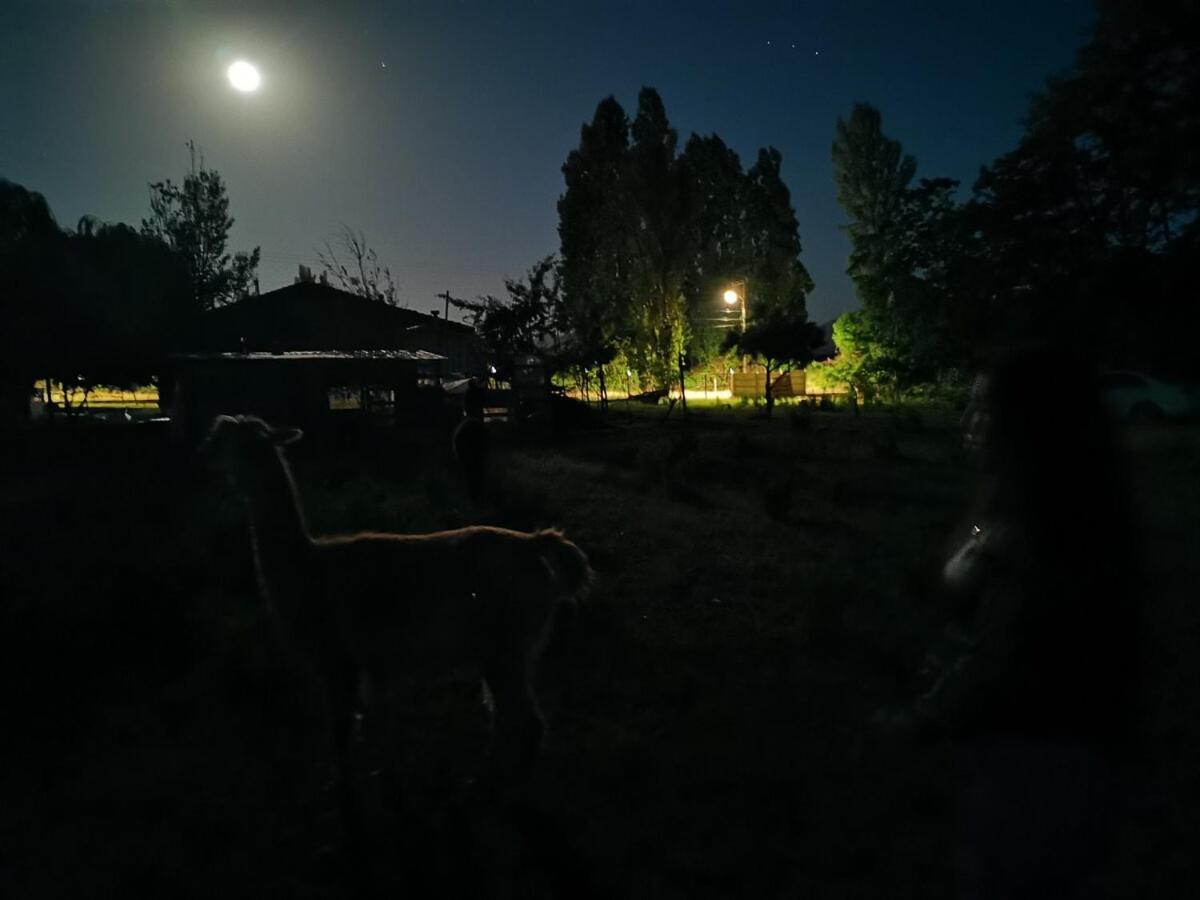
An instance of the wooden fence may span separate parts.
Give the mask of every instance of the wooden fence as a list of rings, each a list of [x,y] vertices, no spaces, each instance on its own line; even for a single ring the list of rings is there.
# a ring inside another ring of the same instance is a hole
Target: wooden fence
[[[733,373],[732,396],[739,397],[761,398],[765,396],[765,371],[755,371],[746,373]],[[803,369],[780,374],[773,377],[773,396],[778,398],[806,396],[806,378]]]

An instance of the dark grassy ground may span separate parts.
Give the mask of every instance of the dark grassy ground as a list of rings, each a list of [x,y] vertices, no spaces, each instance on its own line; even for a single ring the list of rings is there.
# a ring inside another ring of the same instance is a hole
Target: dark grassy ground
[[[953,425],[928,412],[863,416],[782,410],[768,423],[740,410],[705,409],[686,424],[652,411],[547,443],[525,445],[499,433],[490,496],[472,509],[442,434],[372,435],[347,446],[297,446],[295,468],[313,531],[425,531],[481,521],[521,528],[558,524],[589,553],[599,578],[589,599],[561,621],[542,668],[542,691],[552,728],[542,767],[522,789],[487,797],[460,790],[479,762],[486,731],[476,682],[466,676],[395,687],[377,701],[357,780],[376,846],[373,882],[380,895],[532,897],[951,897],[951,755],[946,746],[888,747],[865,727],[873,710],[916,693],[920,660],[947,620],[937,601],[936,574],[969,500],[972,475],[956,460]],[[97,431],[31,433],[12,446],[0,480],[3,555],[0,649],[0,896],[343,897],[350,894],[338,845],[319,698],[303,664],[278,644],[254,593],[248,538],[238,508],[219,479],[169,449],[148,425]],[[1139,786],[1112,860],[1096,878],[1103,896],[1176,897],[1198,868],[1192,854],[1200,790],[1200,609],[1196,606],[1200,448],[1192,431],[1168,430],[1136,434],[1130,456],[1149,558],[1149,671],[1144,751],[1132,777]]]

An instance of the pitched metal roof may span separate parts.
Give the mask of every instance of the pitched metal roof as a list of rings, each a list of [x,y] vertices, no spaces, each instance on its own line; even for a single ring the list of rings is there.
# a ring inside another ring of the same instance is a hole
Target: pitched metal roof
[[[305,351],[287,351],[278,353],[262,352],[249,352],[245,353],[229,352],[185,353],[175,354],[170,358],[180,360],[274,361],[333,360],[384,360],[437,361],[446,360],[445,356],[423,350],[376,350],[342,351],[309,350]]]

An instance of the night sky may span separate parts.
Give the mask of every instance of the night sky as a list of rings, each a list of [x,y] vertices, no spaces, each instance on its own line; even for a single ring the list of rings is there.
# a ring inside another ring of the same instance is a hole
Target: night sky
[[[61,225],[73,227],[82,214],[137,224],[148,210],[148,181],[182,177],[189,163],[185,142],[193,138],[228,184],[235,223],[231,248],[262,247],[261,289],[290,283],[299,263],[316,264],[314,250],[343,223],[362,230],[396,277],[402,299],[415,309],[441,308],[432,295],[446,289],[459,296],[502,292],[504,281],[558,248],[556,201],[562,189],[561,166],[600,99],[613,93],[632,115],[641,85],[657,87],[682,144],[690,132],[719,133],[749,165],[762,144],[779,147],[800,226],[804,262],[817,282],[809,313],[820,322],[855,305],[829,161],[835,120],[860,99],[881,107],[885,130],[918,158],[918,175],[956,177],[969,186],[981,165],[1015,145],[1029,94],[1070,64],[1093,15],[1088,0],[993,2],[618,3],[219,3],[116,0],[0,0],[0,175],[45,194]],[[236,57],[251,60],[263,71],[263,89],[245,96],[230,89],[224,70]]]

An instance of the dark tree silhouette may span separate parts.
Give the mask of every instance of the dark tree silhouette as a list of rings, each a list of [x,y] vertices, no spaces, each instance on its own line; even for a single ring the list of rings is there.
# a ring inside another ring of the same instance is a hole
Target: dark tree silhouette
[[[1200,139],[1200,121],[1191,102],[1200,90],[1200,66],[1194,49],[1200,39],[1200,8],[1194,3],[1141,5],[1121,0],[1101,2],[1096,25],[1071,70],[1050,82],[1033,103],[1020,144],[984,170],[975,186],[971,226],[981,234],[973,280],[988,287],[981,300],[992,328],[1023,334],[1057,333],[1096,350],[1106,362],[1195,372],[1194,334],[1200,322],[1194,255],[1200,247],[1200,166],[1195,149]]]
[[[323,283],[336,283],[344,289],[367,299],[374,300],[393,306],[400,305],[397,288],[389,267],[380,265],[375,250],[369,247],[362,231],[356,231],[343,224],[335,242],[326,241],[324,251],[317,250],[317,257],[323,269],[321,279]]]
[[[692,221],[692,197],[685,169],[676,155],[677,133],[669,124],[661,97],[653,88],[643,88],[639,95],[638,110],[631,127],[629,208],[632,216],[631,321],[633,325],[629,349],[636,368],[649,374],[661,388],[669,385],[678,371],[682,408],[686,410],[682,361],[687,345],[687,319],[683,285],[695,256],[695,232]]]
[[[0,269],[4,283],[0,293],[0,380],[4,422],[27,416],[30,388],[35,378],[45,374],[46,354],[51,347],[53,334],[62,324],[59,312],[66,294],[61,278],[66,258],[66,242],[43,196],[0,178]]]
[[[562,168],[567,189],[558,201],[561,268],[563,291],[562,337],[564,357],[583,369],[599,363],[601,403],[608,403],[603,364],[612,360],[627,329],[630,304],[631,252],[629,235],[628,180],[629,123],[621,105],[611,96],[600,102],[590,123],[583,124],[579,148],[572,150]]]
[[[730,322],[726,311],[717,300],[732,282],[746,279],[754,270],[753,251],[748,222],[752,206],[748,199],[749,185],[738,155],[716,134],[704,137],[692,134],[679,158],[692,195],[692,226],[694,230],[694,256],[684,283],[688,322],[688,353],[700,366],[718,356]],[[750,280],[758,283],[756,273]]]
[[[984,169],[975,184],[971,202],[961,207],[955,200],[956,183],[945,178],[913,182],[917,164],[883,133],[878,110],[861,103],[838,125],[833,150],[834,172],[853,247],[848,268],[863,306],[861,326],[872,335],[876,375],[887,375],[894,388],[930,381],[960,368],[981,366],[989,349],[1049,333],[1096,355],[1103,364],[1141,366],[1186,376],[1197,373],[1193,336],[1200,323],[1194,255],[1200,248],[1200,164],[1194,149],[1200,139],[1200,118],[1191,110],[1200,82],[1195,45],[1200,39],[1200,7],[1193,3],[1149,7],[1124,0],[1102,0],[1093,32],[1069,71],[1051,80],[1032,104],[1019,145]]]
[[[904,154],[900,143],[883,134],[880,112],[870,104],[858,103],[847,120],[838,119],[832,151],[834,175],[839,201],[851,220],[845,227],[853,247],[847,267],[862,305],[862,315],[883,351],[875,361],[888,371],[894,388],[935,380],[943,371],[965,364],[970,353],[964,304],[975,292],[965,291],[960,277],[966,252],[967,232],[963,214],[955,200],[957,182],[947,179],[922,179],[914,186],[916,163],[912,156]]]
[[[184,262],[163,243],[126,225],[108,225],[88,216],[81,220],[74,234],[60,230],[43,198],[9,182],[0,181],[0,272],[5,272],[6,290],[2,292],[3,343],[0,347],[6,396],[17,413],[27,409],[30,386],[37,377],[45,379],[48,391],[55,380],[64,386],[63,402],[70,407],[70,391],[100,384],[127,385],[144,384],[163,371],[169,351],[177,347],[196,310]]]
[[[205,168],[202,158],[197,169],[195,143],[189,142],[191,169],[179,186],[168,180],[151,184],[151,215],[142,222],[142,234],[161,240],[183,257],[193,286],[194,297],[199,308],[206,310],[232,302],[246,295],[253,286],[261,249],[229,255],[226,251],[227,238],[235,220],[228,214],[229,200],[223,180],[217,171]]]
[[[730,280],[748,279],[765,305],[790,305],[798,316],[813,282],[799,260],[800,242],[790,195],[780,176],[780,154],[765,148],[749,172],[744,172],[736,154],[717,136],[691,136],[681,154],[660,95],[651,88],[642,88],[632,124],[613,97],[602,101],[563,168],[567,189],[559,202],[564,291],[563,330],[576,349],[581,363],[588,366],[610,360],[619,349],[641,380],[663,388],[677,380],[683,388],[685,359],[699,360],[718,351],[720,342],[716,300]]]
[[[65,354],[56,361],[66,374],[82,373],[89,384],[129,386],[148,383],[162,372],[169,352],[180,347],[198,312],[184,260],[161,241],[145,235],[124,224],[107,224],[86,217],[67,241],[73,271],[70,288],[75,318],[64,331],[79,336],[61,345]]]
[[[534,355],[548,359],[552,364],[556,361],[550,339],[555,332],[561,313],[561,300],[557,265],[554,257],[548,256],[531,268],[523,282],[506,278],[507,300],[486,296],[473,301],[451,298],[452,305],[465,311],[466,317],[486,344],[498,378],[512,381],[518,361],[523,357]]]
[[[319,283],[325,285],[329,284],[327,272],[322,271],[319,276],[313,273],[312,268],[301,263],[298,267],[297,275],[293,279],[293,284],[310,283]]]
[[[895,262],[894,257],[896,250],[893,238],[903,214],[904,198],[917,168],[913,156],[904,155],[900,143],[884,136],[880,111],[868,104],[860,103],[855,105],[848,120],[838,119],[832,150],[833,168],[838,200],[852,221],[844,227],[852,245],[847,273],[854,279],[859,297],[865,308],[879,314],[886,309]]]
[[[814,285],[809,273],[800,261],[801,246],[796,215],[791,203],[790,192],[782,180],[781,173],[782,157],[777,149],[771,147],[760,150],[757,161],[747,174],[746,202],[748,206],[746,229],[752,255],[751,277],[756,300],[769,310],[785,310],[791,318],[802,318],[806,313],[806,299]]]

